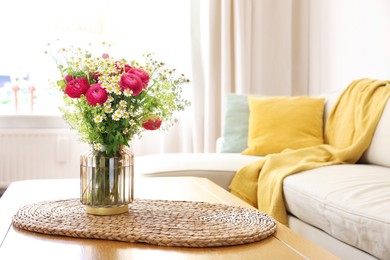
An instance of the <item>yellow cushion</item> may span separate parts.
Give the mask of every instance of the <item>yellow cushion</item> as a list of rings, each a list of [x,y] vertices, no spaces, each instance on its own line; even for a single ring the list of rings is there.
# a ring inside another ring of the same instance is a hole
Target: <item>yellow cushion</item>
[[[263,156],[269,154],[278,153],[287,148],[292,149],[296,149],[323,144],[323,122],[324,98],[317,98],[301,96],[299,97],[278,97],[264,98],[248,97],[249,111],[248,142],[248,148],[243,151],[242,154]]]

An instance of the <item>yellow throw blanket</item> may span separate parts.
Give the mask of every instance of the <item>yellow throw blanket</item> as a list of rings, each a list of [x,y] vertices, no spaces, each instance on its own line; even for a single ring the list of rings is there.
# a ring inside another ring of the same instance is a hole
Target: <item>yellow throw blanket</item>
[[[260,210],[272,216],[278,221],[287,225],[287,214],[283,196],[283,179],[292,174],[307,170],[329,165],[342,164],[352,164],[357,162],[369,145],[390,94],[390,81],[384,81],[369,79],[361,79],[352,82],[340,96],[333,108],[326,123],[324,139],[325,144],[294,150],[288,149],[280,153],[268,155],[257,161],[238,170],[229,187],[232,193]]]

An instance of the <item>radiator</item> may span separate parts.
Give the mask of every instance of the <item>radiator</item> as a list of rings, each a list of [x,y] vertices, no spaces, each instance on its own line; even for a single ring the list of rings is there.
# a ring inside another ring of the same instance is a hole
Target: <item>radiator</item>
[[[78,141],[77,134],[70,130],[66,129],[19,129],[0,129],[0,188],[4,188],[14,181],[30,179],[69,178],[79,178],[79,161],[80,155],[88,150],[88,145]]]

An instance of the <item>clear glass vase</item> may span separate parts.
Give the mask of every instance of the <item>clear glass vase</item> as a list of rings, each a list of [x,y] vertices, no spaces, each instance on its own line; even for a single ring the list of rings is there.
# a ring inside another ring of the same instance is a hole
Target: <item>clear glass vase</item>
[[[134,155],[125,146],[121,146],[114,156],[109,156],[104,152],[91,149],[89,152],[80,157],[80,176],[81,182],[80,193],[80,202],[86,206],[86,210],[88,214],[101,215],[111,215],[124,213],[128,211],[128,205],[133,201],[134,195]]]

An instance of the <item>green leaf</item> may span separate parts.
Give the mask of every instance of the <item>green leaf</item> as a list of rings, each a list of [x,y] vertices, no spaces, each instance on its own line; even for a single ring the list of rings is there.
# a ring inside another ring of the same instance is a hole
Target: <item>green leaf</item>
[[[66,84],[64,80],[58,80],[57,83],[57,85],[61,87],[62,88],[66,87]]]

